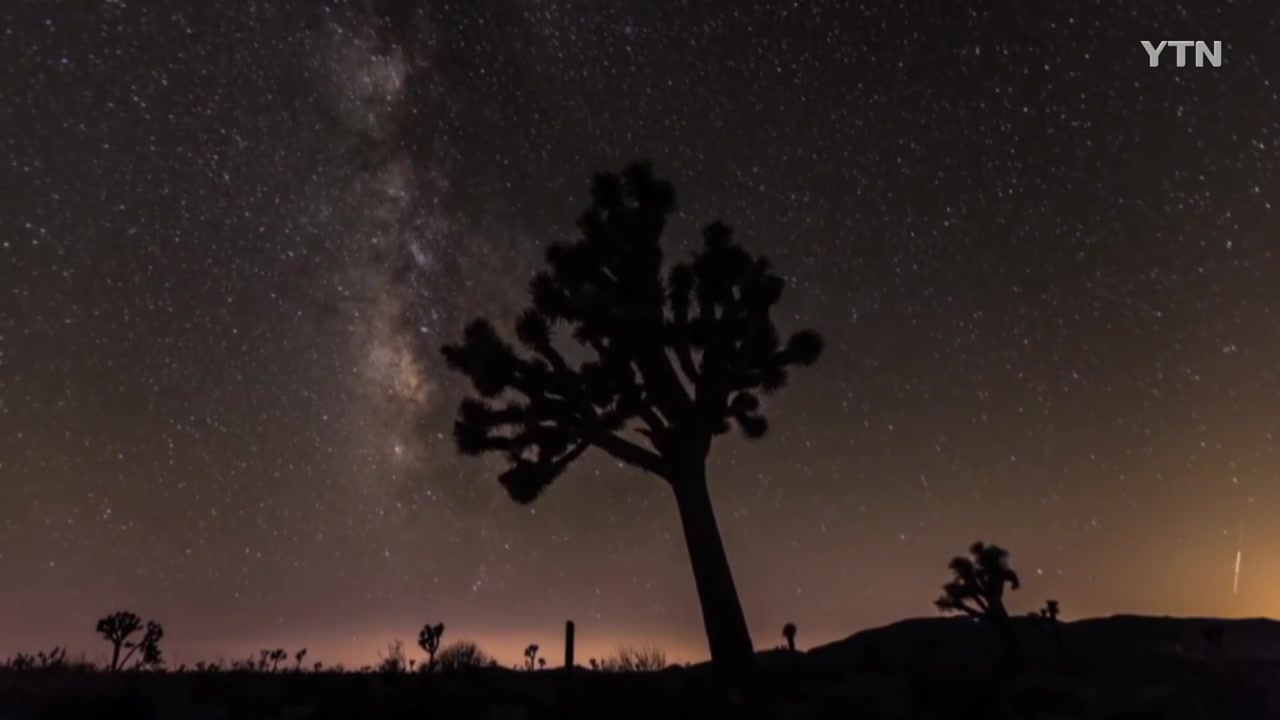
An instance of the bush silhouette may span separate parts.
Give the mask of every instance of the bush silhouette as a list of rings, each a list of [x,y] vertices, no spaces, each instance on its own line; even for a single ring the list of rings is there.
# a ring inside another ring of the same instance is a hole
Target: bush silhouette
[[[404,644],[402,640],[398,639],[388,643],[386,655],[379,653],[379,662],[375,669],[379,672],[386,674],[398,674],[406,672],[409,668],[409,664],[404,652]]]
[[[424,670],[429,673],[435,670],[435,659],[441,643],[445,627],[443,623],[438,623],[434,625],[427,624],[420,630],[418,644],[428,656],[428,662]]]
[[[489,666],[492,660],[474,643],[467,641],[458,641],[440,650],[436,660],[438,669],[442,672],[447,672],[474,669]]]
[[[788,622],[783,627],[782,633],[787,643],[787,647],[790,652],[796,652],[795,639],[797,628],[794,623]]]
[[[39,651],[33,655],[28,653],[20,652],[0,663],[0,669],[16,671],[49,670],[63,670],[71,666],[67,661],[65,647],[55,646],[51,651]]]
[[[129,661],[138,653],[135,668],[157,668],[163,665],[163,655],[159,645],[164,633],[163,628],[159,623],[152,621],[146,623],[144,628],[142,619],[136,614],[126,611],[119,611],[100,619],[96,625],[96,632],[104,637],[112,645],[112,655],[109,670],[114,672],[127,667]],[[134,641],[130,639],[140,630],[144,632],[141,639]],[[121,657],[122,650],[128,651]]]
[[[654,177],[649,164],[632,164],[620,174],[598,174],[594,179],[591,204],[579,218],[580,239],[551,245],[545,256],[549,269],[537,274],[530,285],[533,304],[516,322],[515,333],[523,352],[502,339],[489,321],[480,318],[467,325],[462,343],[441,348],[449,366],[469,377],[478,396],[463,400],[455,426],[456,447],[465,454],[503,453],[510,465],[498,478],[515,502],[531,503],[582,454],[593,447],[626,464],[664,479],[673,489],[694,574],[713,664],[721,674],[734,674],[752,667],[753,647],[711,504],[705,466],[714,438],[736,426],[749,438],[760,438],[768,429],[759,398],[785,386],[791,366],[815,363],[822,350],[821,338],[812,331],[799,332],[783,343],[770,315],[785,285],[765,259],[753,257],[734,242],[732,229],[718,221],[705,228],[703,246],[690,262],[678,263],[664,276],[661,237],[676,201],[672,185]],[[567,355],[557,347],[554,330],[563,327],[577,348]]]
[[[1004,648],[1002,660],[1006,667],[1016,664],[1018,652],[1017,641],[1004,601],[1005,585],[1016,591],[1020,586],[1019,577],[1008,565],[1008,552],[1001,547],[977,541],[970,548],[970,557],[956,557],[948,564],[954,578],[942,587],[943,593],[934,603],[943,612],[959,612],[986,622],[996,630]]]
[[[621,646],[615,656],[605,659],[597,664],[593,664],[592,668],[610,672],[651,672],[661,670],[667,667],[666,655],[661,649],[654,647],[647,647],[636,648]]]

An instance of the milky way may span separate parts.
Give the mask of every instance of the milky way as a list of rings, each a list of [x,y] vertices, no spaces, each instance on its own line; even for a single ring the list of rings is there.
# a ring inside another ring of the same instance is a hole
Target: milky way
[[[0,117],[6,158],[0,225],[0,576],[0,653],[63,644],[96,655],[93,619],[121,607],[164,621],[173,659],[234,656],[262,647],[310,647],[310,657],[359,664],[428,621],[447,623],[446,639],[473,638],[511,663],[530,641],[553,649],[566,618],[576,620],[584,658],[624,643],[656,643],[678,659],[705,657],[700,617],[672,499],[655,480],[590,455],[531,509],[511,504],[486,461],[457,458],[448,432],[463,388],[434,352],[476,314],[510,323],[547,243],[571,237],[592,173],[649,157],[680,194],[667,253],[683,258],[703,224],[721,216],[790,280],[778,323],[786,331],[815,326],[827,339],[825,358],[768,404],[772,433],[759,443],[726,437],[712,455],[713,494],[756,644],[776,645],[783,622],[796,621],[802,647],[905,616],[928,614],[948,558],[979,538],[1007,545],[1024,579],[1018,610],[1057,597],[1067,617],[1119,612],[1271,615],[1280,585],[1280,532],[1268,519],[1280,498],[1277,411],[1280,406],[1280,217],[1280,13],[1267,1],[1178,8],[1173,3],[1065,3],[1005,16],[969,3],[938,12],[836,1],[667,3],[489,2],[6,3]],[[1222,68],[1150,68],[1140,41],[1169,37],[1224,41]],[[1250,560],[1232,577],[1244,525],[1249,527]]]

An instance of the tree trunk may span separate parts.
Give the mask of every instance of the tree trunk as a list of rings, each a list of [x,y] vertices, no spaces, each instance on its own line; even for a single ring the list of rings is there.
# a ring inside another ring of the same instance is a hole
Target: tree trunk
[[[1022,662],[1021,648],[1012,619],[1006,614],[993,618],[993,623],[999,642],[998,670],[1007,673],[1015,673],[1021,668]]]
[[[707,485],[704,462],[700,461],[685,464],[685,469],[672,481],[700,603],[712,661],[716,674],[727,680],[741,680],[754,666],[754,649],[718,528]]]

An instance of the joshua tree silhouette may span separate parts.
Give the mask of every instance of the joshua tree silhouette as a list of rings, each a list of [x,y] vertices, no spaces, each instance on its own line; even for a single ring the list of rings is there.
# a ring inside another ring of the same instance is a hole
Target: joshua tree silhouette
[[[768,428],[759,397],[784,387],[791,366],[815,363],[823,348],[819,334],[803,330],[783,343],[770,315],[785,285],[765,259],[752,256],[734,242],[731,228],[717,221],[703,229],[704,245],[691,262],[676,264],[664,278],[661,237],[676,200],[671,184],[655,178],[647,162],[627,167],[621,175],[599,174],[594,178],[591,206],[579,217],[580,239],[552,245],[545,256],[550,269],[535,276],[531,288],[533,304],[517,321],[515,331],[525,353],[505,342],[487,320],[477,319],[465,328],[463,343],[442,348],[449,366],[469,376],[478,396],[463,401],[455,427],[456,444],[463,454],[503,453],[510,465],[498,478],[515,502],[531,503],[572,463],[591,447],[667,481],[673,490],[682,523],[714,667],[727,676],[749,669],[753,660],[753,647],[715,518],[704,467],[714,439],[736,424],[748,438],[760,438]],[[555,327],[564,326],[582,352],[562,355],[552,335]],[[575,364],[580,353],[591,358]]]
[[[1020,587],[1019,577],[1008,565],[1009,553],[1003,548],[978,541],[969,548],[970,557],[954,557],[949,565],[954,578],[942,587],[943,593],[934,603],[943,612],[961,612],[986,622],[996,629],[1005,649],[1004,662],[1008,665],[1016,664],[1017,642],[1004,600],[1005,584],[1013,591]]]
[[[159,623],[152,621],[147,622],[144,628],[141,618],[132,612],[119,611],[100,619],[96,625],[96,631],[112,644],[112,657],[109,670],[114,672],[126,667],[130,659],[140,651],[135,668],[158,667],[163,664],[163,655],[159,645],[164,633],[163,628]],[[138,630],[143,630],[143,637],[136,641],[129,640]],[[122,649],[129,651],[121,656]]]
[[[1056,623],[1060,614],[1060,607],[1057,600],[1047,600],[1045,607],[1039,611],[1040,616],[1052,622]]]
[[[163,628],[158,622],[148,621],[143,638],[131,650],[130,654],[122,661],[126,663],[135,650],[142,650],[136,664],[136,668],[160,668],[164,663],[163,654],[159,644],[164,634]]]
[[[307,648],[302,648],[295,653],[295,659],[296,663],[295,668],[296,673],[301,671],[301,665],[303,660],[307,653]]]
[[[112,646],[112,657],[109,669],[113,672],[119,670],[121,666],[120,657],[122,649],[132,635],[142,628],[142,619],[132,612],[120,611],[111,614],[99,620],[96,625],[96,632],[103,636]]]
[[[1045,629],[1059,656],[1063,655],[1065,650],[1062,638],[1060,617],[1060,608],[1058,600],[1046,600],[1045,606],[1039,610],[1037,614],[1032,614],[1040,619],[1040,626]]]
[[[795,640],[797,629],[796,625],[794,623],[788,622],[783,627],[782,633],[787,642],[788,650],[792,652],[796,652]]]
[[[270,663],[270,671],[274,673],[278,670],[279,663],[287,659],[288,655],[287,651],[282,648],[278,648],[269,652],[266,658]]]
[[[531,644],[524,650],[525,664],[527,670],[533,670],[536,665],[539,648],[538,644]]]
[[[435,660],[437,652],[439,651],[442,638],[445,627],[443,623],[438,623],[434,625],[426,624],[420,631],[418,641],[419,645],[428,656],[427,672],[431,672],[435,670]]]

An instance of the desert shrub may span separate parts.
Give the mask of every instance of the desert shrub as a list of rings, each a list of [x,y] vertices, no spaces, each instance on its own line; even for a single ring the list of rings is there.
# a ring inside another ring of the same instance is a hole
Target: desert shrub
[[[491,664],[489,656],[474,643],[469,641],[458,641],[440,650],[436,659],[436,666],[440,671],[445,672],[485,667]]]
[[[660,649],[650,646],[637,648],[621,646],[615,656],[605,659],[599,663],[599,669],[608,672],[650,672],[664,669],[667,665],[665,653]]]
[[[35,670],[67,670],[71,665],[67,662],[65,647],[55,647],[49,651],[40,651],[34,654],[18,653],[0,663],[0,669],[20,671]]]
[[[380,661],[376,667],[377,672],[389,674],[398,674],[408,671],[409,663],[405,654],[403,641],[397,639],[388,644],[387,654],[379,654]]]

